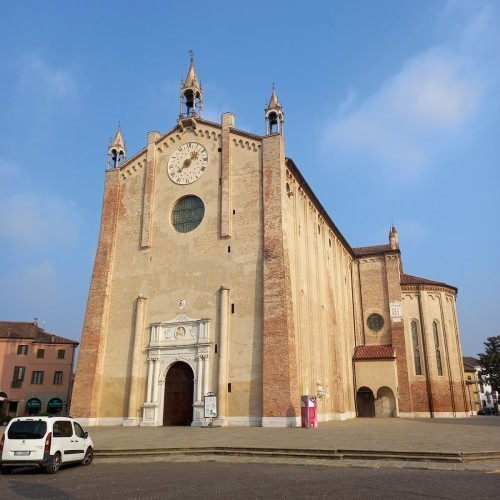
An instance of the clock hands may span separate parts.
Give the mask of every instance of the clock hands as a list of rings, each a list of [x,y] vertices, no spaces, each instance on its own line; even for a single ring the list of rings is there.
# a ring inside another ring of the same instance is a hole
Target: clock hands
[[[177,170],[178,174],[179,173],[184,169],[189,167],[192,161],[193,160],[198,159],[198,152],[196,151],[192,151],[194,152],[191,152],[190,158],[185,159],[183,163]]]
[[[176,184],[190,184],[200,177],[206,171],[208,160],[208,154],[204,146],[198,143],[193,142],[189,142],[179,146],[171,155],[167,166],[169,178]]]
[[[189,167],[191,163],[191,158],[187,158],[189,159],[185,159],[183,163],[177,170],[178,174],[179,173],[184,169]]]

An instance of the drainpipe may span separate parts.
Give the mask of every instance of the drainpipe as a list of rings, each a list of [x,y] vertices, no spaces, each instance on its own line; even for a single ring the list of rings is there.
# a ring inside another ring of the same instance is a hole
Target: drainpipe
[[[75,352],[76,350],[76,346],[73,346],[71,364],[69,378],[68,389],[66,401],[66,406],[65,410],[66,416],[70,416],[70,408],[74,378],[73,376]]]

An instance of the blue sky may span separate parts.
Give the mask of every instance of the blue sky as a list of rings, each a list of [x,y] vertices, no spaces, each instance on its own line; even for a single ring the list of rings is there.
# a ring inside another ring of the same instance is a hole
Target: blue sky
[[[221,112],[234,112],[237,128],[264,135],[264,109],[274,84],[284,110],[287,151],[351,246],[386,244],[391,220],[398,230],[405,272],[459,287],[457,303],[464,356],[481,352],[486,337],[500,334],[499,310],[500,185],[500,3],[494,0],[388,0],[211,2],[168,3],[161,1],[97,1],[75,2],[26,0],[22,2],[3,2],[0,17],[0,320],[29,321],[35,316],[47,330],[79,341],[97,242],[108,143],[120,121],[130,157],[145,146],[148,130],[167,131],[175,125],[179,109],[179,82],[189,69],[189,49],[195,52],[196,69],[204,90],[204,118],[219,122]]]

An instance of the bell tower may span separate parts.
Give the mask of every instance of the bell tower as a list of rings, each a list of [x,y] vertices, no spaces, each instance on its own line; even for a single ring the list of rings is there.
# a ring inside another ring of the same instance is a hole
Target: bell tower
[[[114,169],[121,166],[125,162],[126,158],[126,148],[122,136],[121,131],[121,127],[119,124],[114,140],[110,142],[108,149],[107,170]]]
[[[191,56],[190,66],[187,77],[183,83],[181,79],[180,106],[180,112],[179,119],[185,118],[195,117],[202,118],[202,87],[198,80],[194,67],[194,56],[191,50],[190,52]]]
[[[276,134],[283,135],[284,129],[284,112],[279,102],[275,91],[274,84],[273,85],[272,96],[266,109],[265,110],[266,135],[272,135]]]

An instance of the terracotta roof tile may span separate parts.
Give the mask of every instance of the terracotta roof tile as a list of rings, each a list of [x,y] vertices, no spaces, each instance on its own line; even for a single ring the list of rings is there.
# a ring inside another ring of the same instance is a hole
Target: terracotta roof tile
[[[394,359],[396,356],[394,348],[390,345],[372,345],[366,346],[358,346],[355,350],[354,359],[360,360],[363,359]]]
[[[449,285],[443,282],[439,282],[427,279],[406,274],[401,274],[401,285],[409,285],[418,284],[429,285],[440,286],[449,288],[459,291],[456,287]]]
[[[0,321],[0,339],[13,339],[32,340],[33,342],[52,343],[73,344],[78,345],[79,343],[73,340],[62,337],[46,332],[36,324],[28,322],[16,322]]]
[[[471,368],[474,372],[476,366],[481,366],[481,364],[479,360],[473,357],[464,356],[463,359],[463,364],[465,369],[469,368],[470,370]]]
[[[354,253],[356,256],[360,256],[374,254],[387,252],[392,251],[398,251],[391,248],[390,244],[386,244],[384,245],[380,245],[365,247],[361,247],[353,248]]]

